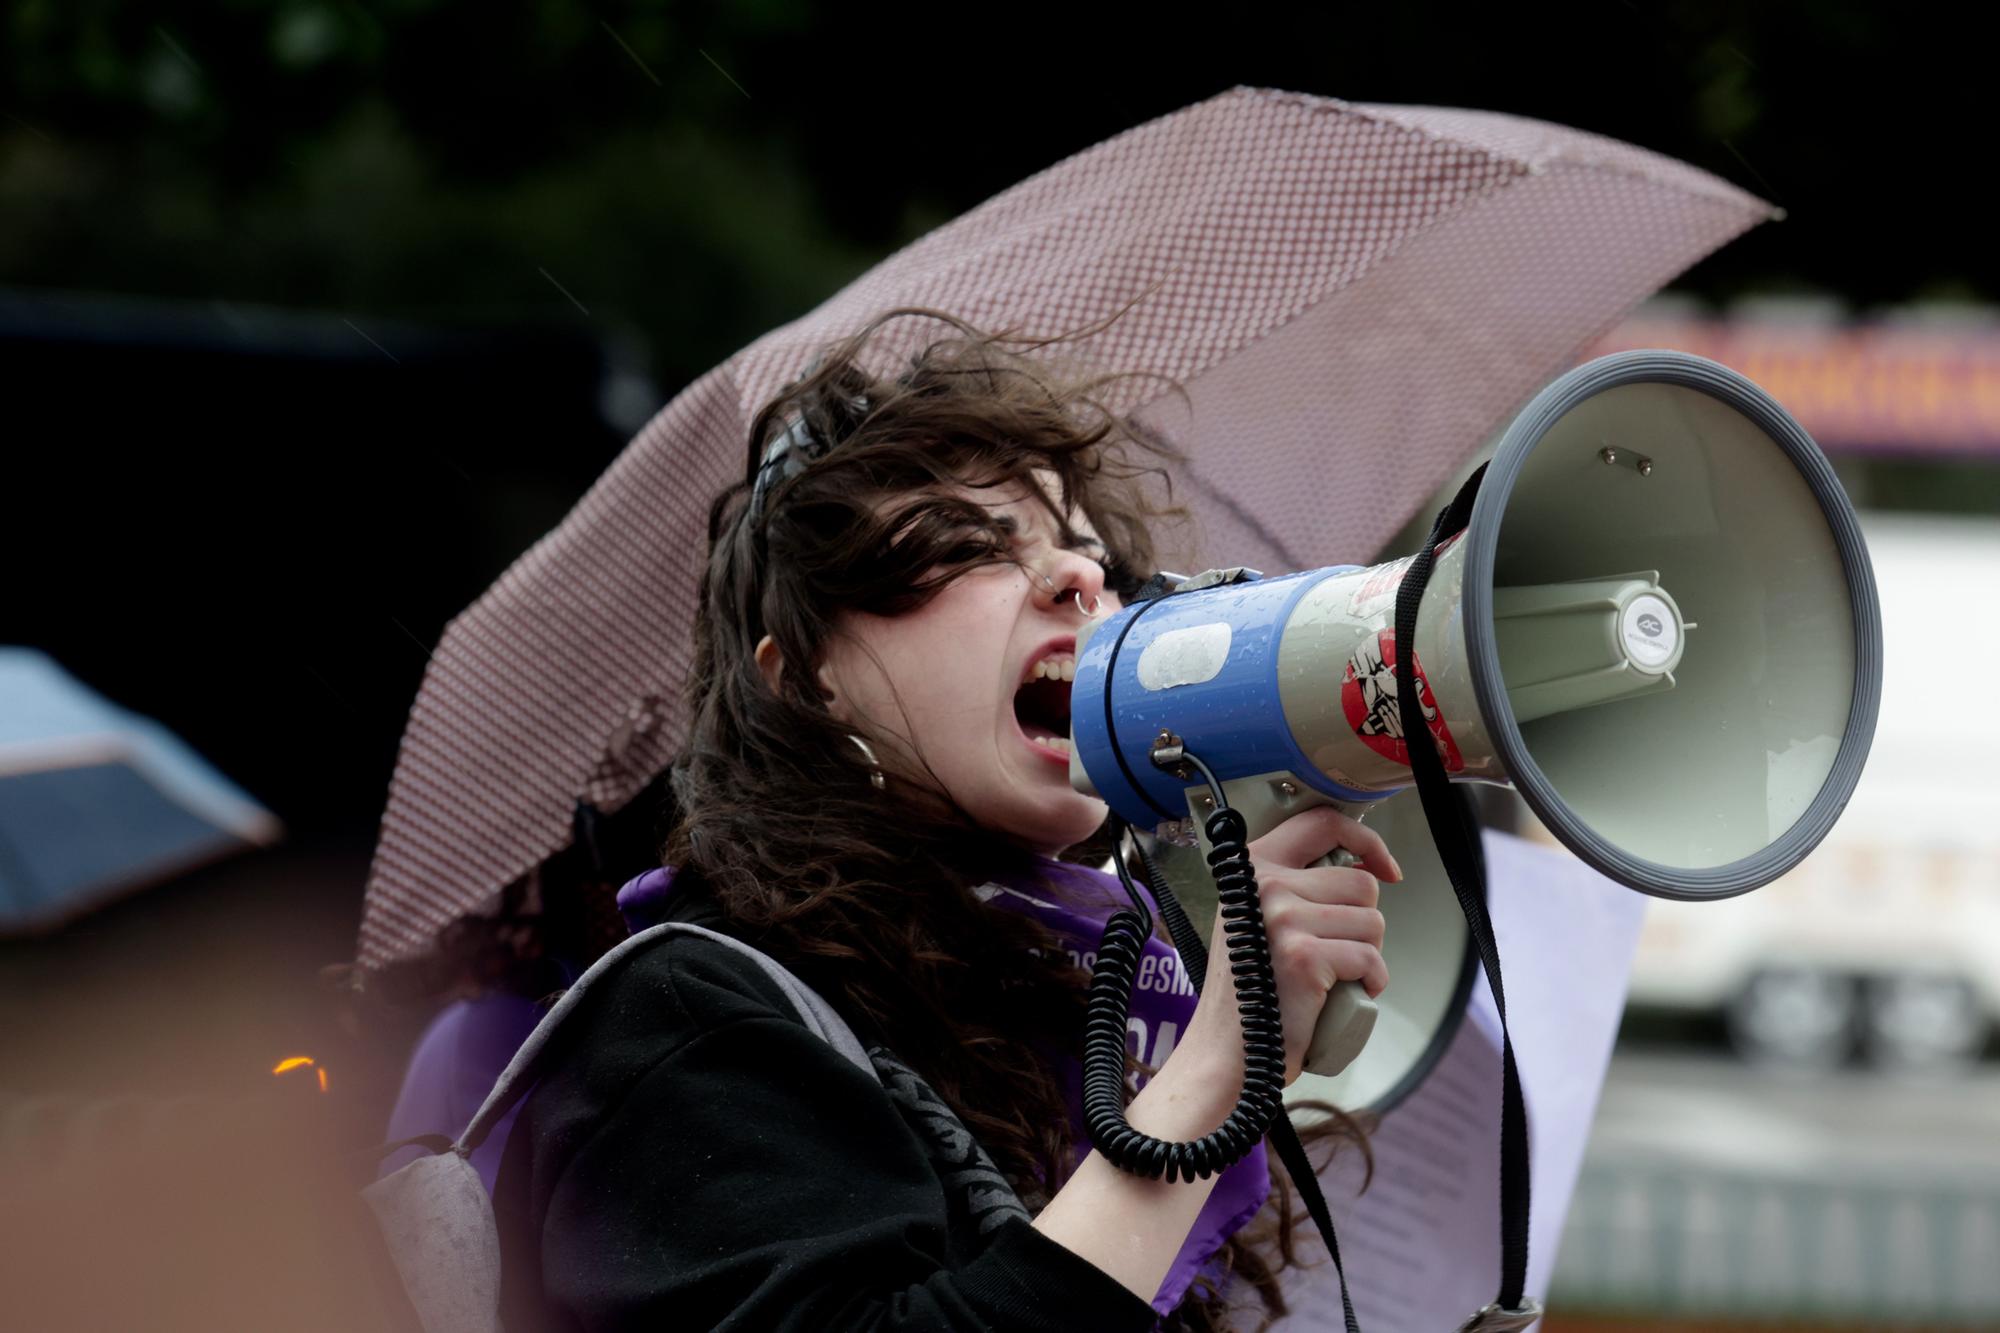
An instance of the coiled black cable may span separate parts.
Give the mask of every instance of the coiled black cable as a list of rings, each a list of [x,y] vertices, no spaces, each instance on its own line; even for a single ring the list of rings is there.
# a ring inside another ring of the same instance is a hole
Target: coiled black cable
[[[1214,877],[1245,1047],[1244,1086],[1235,1107],[1216,1130],[1192,1141],[1169,1142],[1134,1129],[1125,1118],[1127,1024],[1137,964],[1151,930],[1151,919],[1131,882],[1122,855],[1122,823],[1114,840],[1117,867],[1135,904],[1112,915],[1098,950],[1088,997],[1084,1041],[1083,1104],[1086,1126],[1098,1151],[1121,1170],[1170,1181],[1204,1178],[1242,1159],[1260,1142],[1280,1110],[1284,1073],[1283,1034],[1267,938],[1242,815],[1223,801],[1220,787],[1204,764],[1187,755],[1211,785],[1216,807],[1203,824],[1211,845],[1207,860]]]

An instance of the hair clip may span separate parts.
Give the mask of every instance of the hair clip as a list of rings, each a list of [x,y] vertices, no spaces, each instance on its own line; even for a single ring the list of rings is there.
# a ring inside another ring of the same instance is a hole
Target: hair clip
[[[781,482],[797,474],[826,454],[830,447],[801,411],[766,447],[753,478],[749,517],[753,523],[761,520],[767,494]],[[869,407],[869,399],[864,395],[854,399],[852,405],[856,412],[865,413]]]
[[[772,440],[764,452],[754,477],[749,512],[752,523],[761,519],[767,494],[779,482],[795,474],[824,452],[823,444],[802,413],[792,420],[785,430]]]

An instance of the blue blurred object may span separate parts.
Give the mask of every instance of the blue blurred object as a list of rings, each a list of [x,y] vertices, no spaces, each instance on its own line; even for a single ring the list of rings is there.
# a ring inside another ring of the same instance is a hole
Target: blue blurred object
[[[0,935],[44,932],[106,902],[235,852],[273,843],[283,835],[281,822],[160,724],[105,701],[67,673],[48,654],[28,647],[0,646]]]

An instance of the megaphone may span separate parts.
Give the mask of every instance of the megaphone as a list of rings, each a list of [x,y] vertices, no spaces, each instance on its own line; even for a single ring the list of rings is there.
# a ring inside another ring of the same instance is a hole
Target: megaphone
[[[1410,745],[1432,745],[1452,781],[1511,785],[1555,837],[1608,878],[1649,895],[1698,900],[1739,895],[1782,876],[1820,843],[1851,796],[1872,740],[1881,690],[1881,626],[1874,581],[1854,511],[1824,456],[1801,426],[1758,386],[1723,365],[1681,352],[1646,350],[1605,356],[1568,372],[1541,391],[1500,437],[1463,529],[1437,542],[1410,643],[1398,642],[1392,612],[1411,559],[1266,577],[1251,570],[1210,570],[1094,623],[1079,639],[1071,699],[1072,783],[1139,828],[1199,819],[1214,797],[1177,759],[1197,755],[1255,838],[1302,809],[1330,803],[1359,818],[1411,784]],[[1458,904],[1414,881],[1384,891],[1390,988],[1376,1005],[1354,982],[1335,988],[1306,1055],[1316,1092],[1351,1108],[1382,1105],[1436,1059],[1464,1002],[1472,965]],[[1425,734],[1404,735],[1395,668],[1411,653]],[[1214,898],[1186,906],[1205,940]],[[1419,845],[1399,830],[1392,845]]]

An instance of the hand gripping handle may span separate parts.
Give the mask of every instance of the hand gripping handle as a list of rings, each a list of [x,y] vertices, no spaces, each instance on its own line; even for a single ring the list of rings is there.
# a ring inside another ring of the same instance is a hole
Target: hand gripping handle
[[[1330,991],[1302,1063],[1307,1072],[1330,1077],[1343,1071],[1359,1054],[1373,1033],[1379,1010],[1360,982],[1340,982]],[[1291,816],[1314,806],[1331,805],[1359,818],[1369,807],[1338,801],[1306,786],[1288,774],[1269,774],[1222,783],[1228,802],[1245,816],[1247,840],[1260,838]],[[1194,888],[1181,891],[1190,919],[1205,933],[1214,913],[1213,897]],[[1360,858],[1343,847],[1312,863],[1319,866],[1352,867],[1360,864]],[[1204,787],[1188,790],[1189,807],[1197,830],[1204,812]]]

